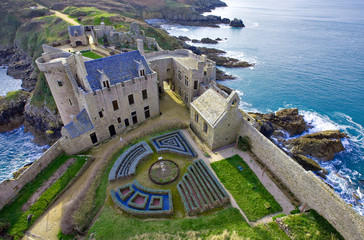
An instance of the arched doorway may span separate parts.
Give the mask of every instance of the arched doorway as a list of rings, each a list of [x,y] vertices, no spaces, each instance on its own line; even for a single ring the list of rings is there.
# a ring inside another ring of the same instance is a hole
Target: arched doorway
[[[76,41],[75,44],[76,42],[76,46],[82,46],[82,44],[83,46],[82,41]]]

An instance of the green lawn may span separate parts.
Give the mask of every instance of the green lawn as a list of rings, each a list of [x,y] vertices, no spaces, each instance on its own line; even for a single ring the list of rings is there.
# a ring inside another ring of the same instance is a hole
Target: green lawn
[[[344,240],[344,239],[329,222],[315,211],[311,210],[308,214],[306,213],[294,215],[286,216],[288,217],[283,218],[283,222],[289,226],[289,231],[294,239],[300,240],[304,240],[308,239],[313,240],[320,240],[324,239],[337,240]]]
[[[62,155],[56,159],[36,177],[36,179],[25,185],[13,202],[3,208],[0,212],[0,225],[8,225],[7,232],[16,239],[21,238],[26,230],[28,229],[47,208],[52,201],[67,185],[82,167],[86,161],[85,162],[85,157],[75,157],[76,159],[75,163],[71,165],[63,175],[50,187],[43,193],[40,197],[27,211],[23,212],[22,207],[33,194],[48,178],[52,176],[55,171],[72,156]],[[34,215],[30,224],[27,221],[27,217],[30,213]]]
[[[103,57],[93,52],[89,51],[86,52],[84,52],[83,51],[82,56],[87,57],[93,59],[98,59]]]
[[[269,239],[276,239],[289,240],[288,236],[280,229],[276,223],[272,223],[252,228],[246,223],[237,209],[233,208],[228,208],[214,213],[210,215],[196,218],[187,218],[174,220],[146,221],[131,217],[121,213],[116,213],[111,206],[105,206],[99,218],[91,228],[88,235],[95,239],[105,239],[109,240],[116,239],[196,239],[200,238],[205,239],[215,236],[216,239],[229,239],[229,235],[233,239],[260,239],[264,240]]]
[[[243,160],[240,156],[236,155],[231,157],[211,164],[212,167],[220,180],[226,188],[233,196],[239,206],[250,221],[255,221],[267,215],[282,211],[281,206],[277,203],[273,197],[265,188],[254,173]],[[269,202],[270,208],[267,209],[264,205]],[[242,166],[243,171],[238,170],[237,166]]]

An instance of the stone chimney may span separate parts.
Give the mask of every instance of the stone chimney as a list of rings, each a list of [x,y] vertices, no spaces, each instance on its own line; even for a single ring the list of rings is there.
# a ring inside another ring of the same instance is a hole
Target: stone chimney
[[[137,47],[141,55],[144,56],[144,44],[142,39],[137,39]]]

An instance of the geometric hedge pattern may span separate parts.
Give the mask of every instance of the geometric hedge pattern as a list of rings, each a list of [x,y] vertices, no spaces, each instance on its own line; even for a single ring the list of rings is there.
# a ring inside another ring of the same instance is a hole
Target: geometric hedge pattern
[[[162,190],[150,189],[145,187],[141,185],[135,180],[134,182],[120,187],[114,190],[111,190],[111,196],[114,202],[123,210],[128,213],[132,215],[143,216],[167,216],[173,214],[173,208],[171,190]]]
[[[148,144],[144,141],[141,142],[131,147],[121,155],[118,158],[115,162],[109,174],[109,181],[114,180],[120,178],[125,178],[134,175],[137,167],[141,162],[143,160],[153,154],[153,151]]]
[[[176,131],[161,135],[156,137],[150,138],[150,141],[157,152],[166,152],[175,153],[186,156],[192,157],[196,157],[197,155],[195,151],[189,143],[181,131],[177,130],[179,131]]]
[[[188,167],[188,171],[183,177],[181,181],[178,183],[177,187],[183,201],[186,212],[191,216],[204,212],[223,205],[229,201],[229,197],[225,190],[216,178],[202,160],[198,160]]]

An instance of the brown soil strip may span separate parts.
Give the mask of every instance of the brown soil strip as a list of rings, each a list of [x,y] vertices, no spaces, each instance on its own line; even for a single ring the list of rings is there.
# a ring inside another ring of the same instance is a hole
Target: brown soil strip
[[[41,195],[52,185],[65,173],[69,166],[70,166],[74,163],[76,159],[74,158],[72,158],[66,161],[62,166],[58,168],[54,174],[45,182],[42,185],[31,197],[23,206],[21,211],[25,211],[38,200]]]

